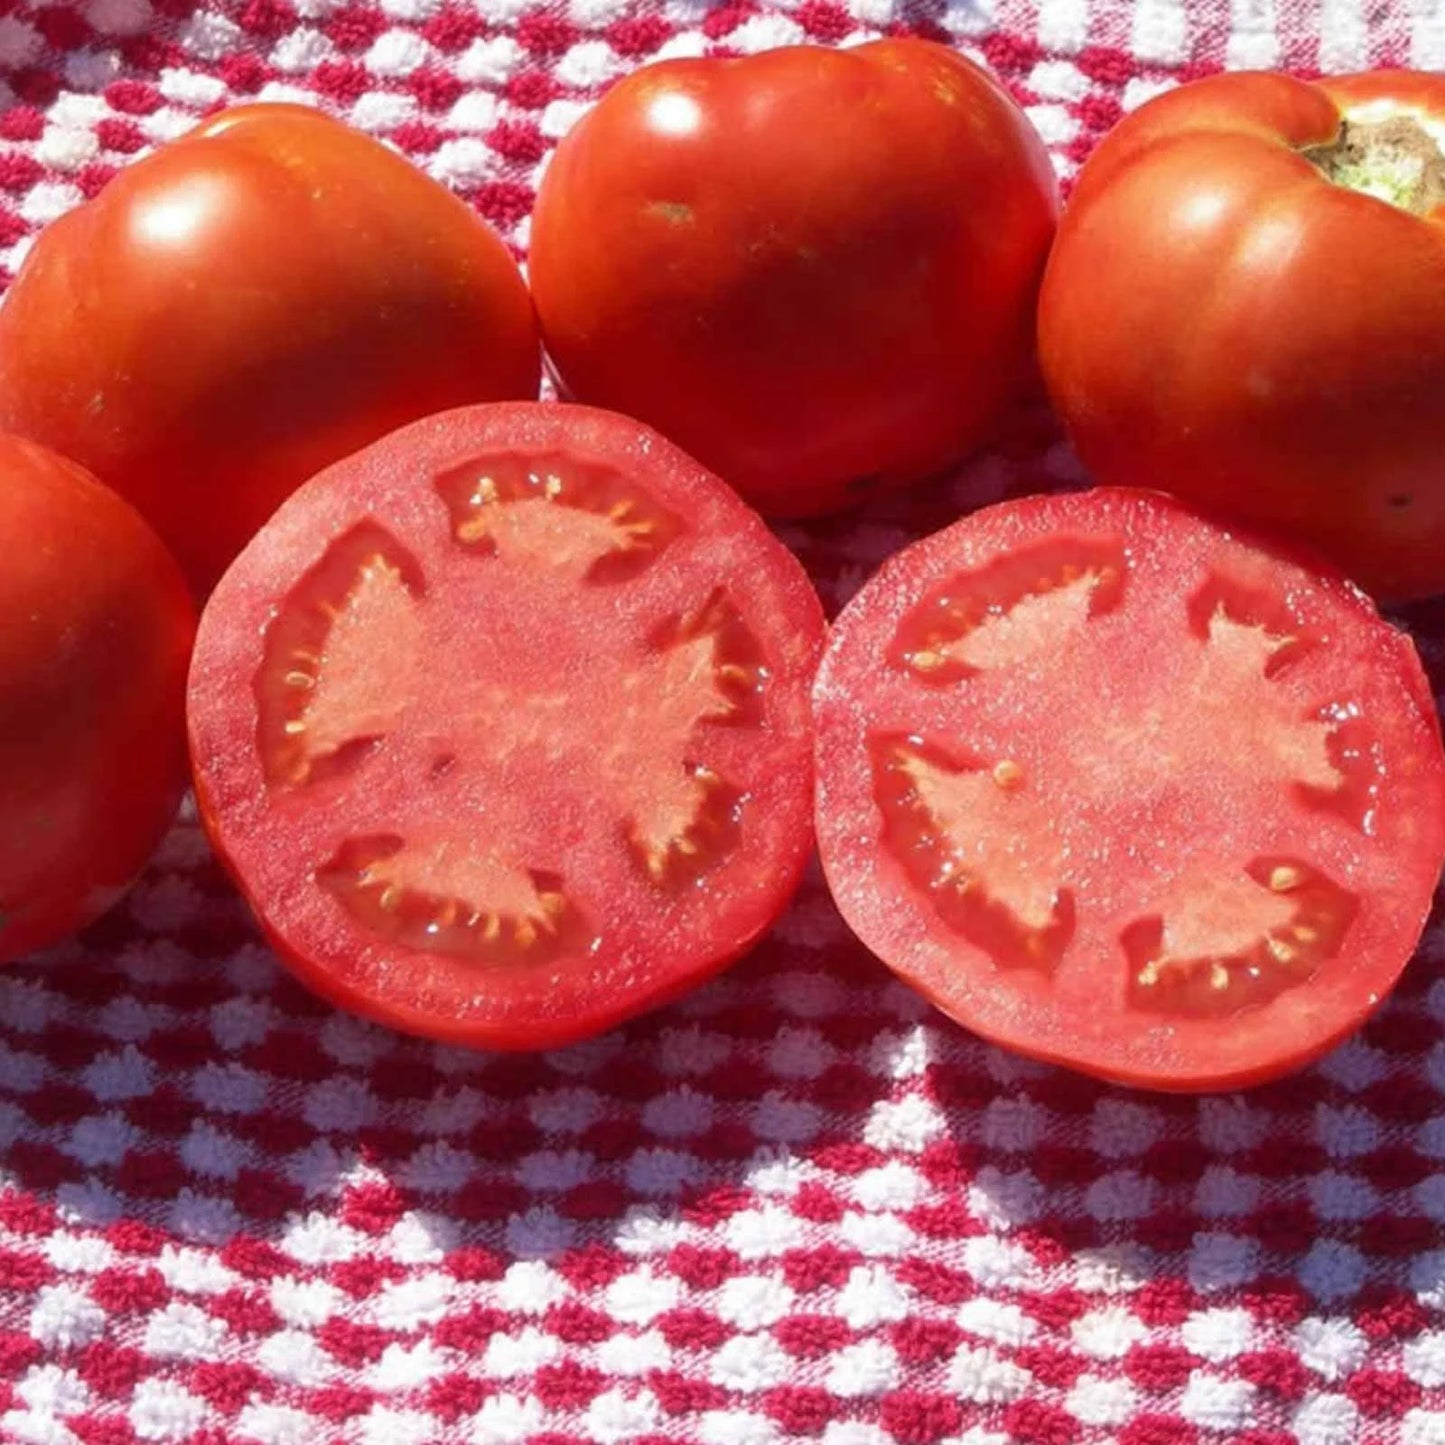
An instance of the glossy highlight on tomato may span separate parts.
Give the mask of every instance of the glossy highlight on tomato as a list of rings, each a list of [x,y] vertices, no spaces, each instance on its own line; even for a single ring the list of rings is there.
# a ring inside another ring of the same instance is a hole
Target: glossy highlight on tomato
[[[793,893],[812,845],[809,689],[822,641],[822,609],[801,566],[730,489],[656,434],[628,419],[581,407],[518,404],[461,409],[414,424],[319,475],[284,505],[223,577],[203,615],[190,681],[189,720],[199,806],[213,842],[279,952],[304,983],[341,1005],[418,1035],[496,1049],[540,1049],[583,1037],[682,992],[738,956],[769,927]]]
[[[97,918],[121,897],[148,860],[173,819],[186,784],[183,693],[196,614],[182,573],[155,534],[132,508],[75,465],[26,441],[0,436],[0,679],[0,963],[58,943]]]
[[[0,427],[44,444],[87,467],[144,513],[181,560],[200,596],[283,499],[311,474],[403,424],[439,410],[472,402],[536,397],[540,376],[540,343],[526,286],[504,244],[465,203],[383,144],[311,108],[257,103],[225,111],[119,173],[96,197],[42,231],[0,308]]]
[[[1445,855],[1445,761],[1432,697],[1412,643],[1340,576],[1222,527],[1160,493],[1108,489],[999,503],[896,554],[837,619],[815,686],[818,837],[827,879],[847,923],[883,961],[967,1028],[1024,1053],[1124,1083],[1172,1091],[1234,1087],[1269,1079],[1314,1059],[1356,1027],[1392,987],[1418,941]]]
[[[841,50],[792,46],[738,59],[686,59],[648,65],[620,80],[561,142],[539,187],[528,270],[549,354],[567,394],[641,418],[697,457],[770,516],[802,516],[837,510],[873,491],[933,476],[976,447],[1033,378],[1034,306],[1057,209],[1056,181],[1044,147],[1021,110],[986,72],[942,45],[902,38]]]
[[[1082,169],[1049,262],[1039,307],[1040,354],[1049,390],[1082,459],[1101,484],[1151,486],[1161,477],[1181,496],[1315,547],[1377,597],[1404,599],[1445,590],[1445,77],[1388,71],[1310,82],[1283,75],[1230,73],[1180,87],[1141,106],[1107,136]]]

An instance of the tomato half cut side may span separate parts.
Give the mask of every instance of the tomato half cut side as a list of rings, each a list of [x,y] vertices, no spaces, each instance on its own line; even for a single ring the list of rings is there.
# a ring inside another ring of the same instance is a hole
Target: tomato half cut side
[[[339,1004],[409,1032],[479,1047],[542,1049],[584,1037],[685,990],[739,955],[767,929],[793,893],[812,844],[809,688],[822,642],[822,610],[802,567],[728,487],[651,431],[625,418],[584,408],[521,403],[461,409],[407,427],[314,478],[274,516],[222,580],[204,613],[189,685],[189,726],[200,808],[215,845],[283,959],[306,984]]]
[[[977,513],[895,555],[839,616],[814,692],[819,843],[829,884],[849,925],[883,961],[966,1027],[1023,1053],[1124,1083],[1179,1091],[1240,1086],[1277,1076],[1316,1057],[1357,1026],[1393,985],[1418,941],[1445,855],[1445,759],[1430,691],[1413,644],[1342,578],[1228,530],[1158,493],[1100,490],[1004,503]]]

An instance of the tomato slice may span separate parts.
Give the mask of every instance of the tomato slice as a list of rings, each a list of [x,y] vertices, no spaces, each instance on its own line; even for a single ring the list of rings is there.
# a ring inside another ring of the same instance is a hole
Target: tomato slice
[[[827,878],[846,920],[874,953],[960,1023],[1016,1050],[1114,1080],[1163,1089],[1201,1089],[1254,1083],[1302,1065],[1352,1030],[1392,987],[1420,935],[1445,854],[1445,758],[1429,689],[1413,645],[1348,584],[1150,492],[1100,490],[1002,503],[955,524],[893,557],[839,616],[815,686],[819,842]]]
[[[342,1005],[410,1032],[499,1049],[549,1047],[592,1033],[688,988],[741,953],[769,926],[793,893],[812,844],[809,687],[823,638],[821,607],[801,566],[729,488],[647,428],[604,411],[529,403],[458,409],[404,429],[323,473],[283,506],[224,577],[204,612],[189,687],[189,723],[199,802],[214,843],[281,955],[307,985]]]

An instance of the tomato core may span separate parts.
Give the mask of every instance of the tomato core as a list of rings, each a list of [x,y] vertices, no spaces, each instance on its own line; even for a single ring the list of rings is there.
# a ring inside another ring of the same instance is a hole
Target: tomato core
[[[1397,108],[1387,103],[1372,102],[1344,115],[1337,137],[1324,146],[1307,148],[1304,154],[1330,182],[1374,197],[1412,214],[1427,215],[1445,203],[1445,125],[1411,110]]]

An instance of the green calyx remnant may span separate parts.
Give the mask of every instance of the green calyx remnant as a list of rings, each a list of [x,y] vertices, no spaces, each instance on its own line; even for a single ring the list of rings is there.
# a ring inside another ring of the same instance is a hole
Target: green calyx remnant
[[[1303,154],[1331,183],[1372,196],[1413,214],[1426,215],[1445,202],[1445,155],[1439,142],[1412,116],[1402,113],[1377,121],[1343,119],[1338,136],[1324,145],[1305,149]]]

